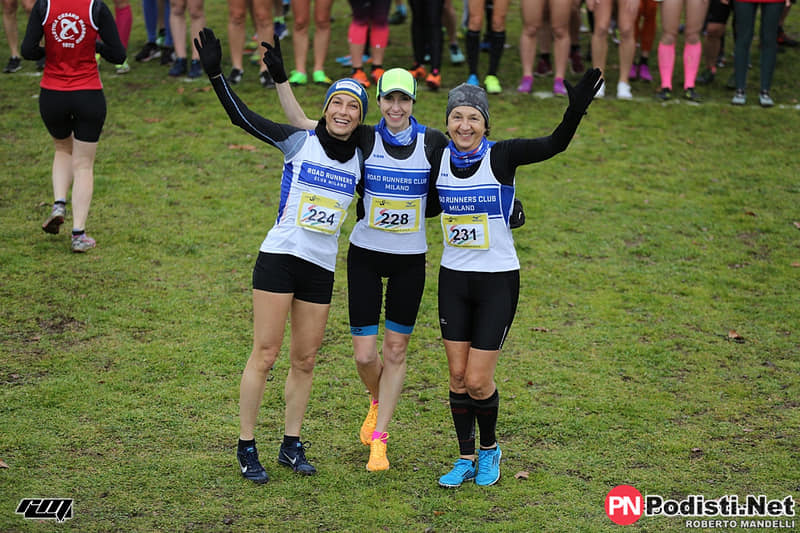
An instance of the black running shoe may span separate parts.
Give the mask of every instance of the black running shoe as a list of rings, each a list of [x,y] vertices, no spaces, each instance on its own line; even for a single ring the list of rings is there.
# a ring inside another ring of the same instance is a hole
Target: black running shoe
[[[258,484],[266,483],[269,479],[267,473],[260,463],[258,457],[258,453],[254,445],[241,450],[237,451],[237,459],[241,470],[242,476]]]
[[[233,68],[228,78],[229,83],[233,85],[238,84],[242,81],[243,73],[242,69]]]
[[[697,93],[693,87],[691,87],[684,90],[683,97],[685,99],[694,102],[699,103],[703,101],[703,98]]]
[[[161,48],[160,64],[163,66],[170,65],[174,63],[175,59],[174,47],[170,46],[165,46]]]
[[[13,73],[18,71],[22,68],[21,65],[21,57],[11,57],[3,71],[3,73]]]
[[[658,92],[656,94],[656,98],[663,101],[666,101],[672,98],[671,90],[667,88],[663,88]]]
[[[290,467],[295,472],[306,475],[311,475],[317,472],[315,467],[308,462],[305,456],[305,449],[311,447],[309,443],[296,442],[293,447],[287,447],[281,445],[278,457],[278,462],[283,465]]]
[[[147,62],[153,59],[161,57],[161,50],[157,44],[153,42],[147,42],[140,51],[136,54],[135,59],[138,62]]]
[[[261,85],[265,88],[275,88],[275,83],[268,71],[264,70],[266,71],[261,72],[259,76],[260,81]]]

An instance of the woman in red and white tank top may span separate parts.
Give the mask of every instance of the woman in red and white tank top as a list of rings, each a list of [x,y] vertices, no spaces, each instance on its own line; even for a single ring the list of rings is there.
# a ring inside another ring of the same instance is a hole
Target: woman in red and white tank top
[[[31,12],[21,51],[24,58],[31,60],[45,59],[39,102],[41,116],[54,141],[55,151],[52,176],[54,197],[52,212],[41,227],[47,233],[57,234],[66,214],[66,198],[72,184],[73,231],[71,248],[75,252],[85,252],[95,246],[95,241],[84,232],[93,190],[93,166],[98,141],[106,115],[106,105],[95,57],[96,52],[115,65],[125,62],[126,55],[112,14],[101,0],[37,0]],[[44,47],[39,45],[44,37]]]

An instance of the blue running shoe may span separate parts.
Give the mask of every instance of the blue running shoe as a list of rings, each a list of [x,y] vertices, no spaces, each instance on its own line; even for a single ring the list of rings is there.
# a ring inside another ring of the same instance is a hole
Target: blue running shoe
[[[198,78],[202,76],[203,74],[202,66],[199,60],[195,60],[191,60],[191,61],[188,73],[188,77],[192,79]]]
[[[450,53],[450,60],[453,65],[459,65],[465,62],[466,59],[458,44],[456,43],[451,43],[449,47]]]
[[[294,472],[306,475],[311,475],[317,472],[315,467],[308,462],[305,456],[305,449],[311,447],[309,443],[296,442],[294,446],[290,447],[285,447],[282,443],[278,457],[278,462],[293,469]]]
[[[454,468],[446,474],[440,477],[438,483],[441,487],[450,488],[455,488],[460,487],[462,483],[472,481],[475,479],[476,475],[475,462],[460,458],[454,464]]]
[[[474,74],[470,74],[466,82],[469,85],[479,86],[480,84],[478,77]]]
[[[279,40],[282,40],[289,36],[290,32],[286,24],[282,22],[278,21],[274,21],[274,35],[278,36]]]
[[[494,484],[500,479],[500,461],[502,454],[501,450],[498,445],[496,448],[487,450],[480,449],[478,453],[478,472],[475,481],[477,485],[484,486],[489,486]]]
[[[265,484],[269,479],[267,473],[260,463],[258,458],[258,454],[255,446],[250,446],[242,450],[237,450],[237,458],[243,477],[252,481],[258,484]]]
[[[187,62],[186,58],[176,58],[172,66],[168,72],[168,75],[172,77],[179,77],[185,75],[187,71]]]

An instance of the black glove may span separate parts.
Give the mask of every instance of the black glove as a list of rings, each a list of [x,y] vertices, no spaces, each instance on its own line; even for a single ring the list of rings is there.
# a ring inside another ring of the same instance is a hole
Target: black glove
[[[280,40],[277,35],[274,35],[274,46],[262,41],[261,44],[266,50],[263,57],[263,61],[275,83],[282,83],[288,80],[285,70],[280,45]]]
[[[213,31],[209,28],[204,28],[199,33],[199,40],[194,37],[194,45],[197,50],[204,70],[210,79],[222,74],[221,62],[222,54],[220,41],[215,36]]]
[[[523,209],[523,205],[520,200],[515,198],[511,215],[510,214],[509,224],[511,229],[515,229],[520,227],[524,225],[525,221],[525,215]]]
[[[596,68],[591,68],[585,72],[582,78],[574,88],[569,82],[565,80],[565,85],[569,98],[569,109],[577,113],[581,116],[585,114],[588,107],[603,83],[602,75],[600,70]]]

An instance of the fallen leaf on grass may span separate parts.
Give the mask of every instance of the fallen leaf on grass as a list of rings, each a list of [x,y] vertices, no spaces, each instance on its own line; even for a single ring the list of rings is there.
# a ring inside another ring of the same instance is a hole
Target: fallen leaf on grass
[[[799,267],[800,267],[800,262],[794,262],[790,264],[792,265],[791,266],[796,268]]]
[[[521,479],[526,480],[529,478],[529,472],[527,471],[521,471],[516,473],[514,477],[517,479]]]
[[[245,144],[247,145],[230,144],[232,145],[228,145],[228,149],[233,150],[255,151],[256,147],[253,145]]]
[[[793,225],[798,229],[800,229],[800,222],[795,221],[794,223],[793,221]]]
[[[176,91],[179,94],[184,94],[185,90],[185,88],[181,86],[182,87],[178,87]]]
[[[745,214],[754,217],[758,216],[757,215],[755,212],[751,211],[745,211]]]
[[[149,123],[147,124],[157,123],[162,121],[162,119],[158,117],[152,117],[150,118],[143,118],[144,122]]]
[[[9,466],[2,460],[0,460],[0,468],[9,468]]]
[[[442,511],[434,511],[434,516],[440,516],[444,514],[444,512]]]
[[[691,450],[690,457],[693,458],[698,458],[703,456],[704,455],[704,451],[700,448],[692,448]]]
[[[728,334],[728,339],[738,343],[744,343],[745,339],[734,330],[730,330]]]

